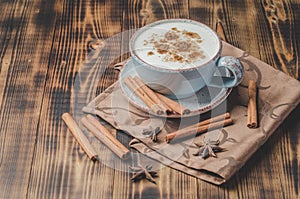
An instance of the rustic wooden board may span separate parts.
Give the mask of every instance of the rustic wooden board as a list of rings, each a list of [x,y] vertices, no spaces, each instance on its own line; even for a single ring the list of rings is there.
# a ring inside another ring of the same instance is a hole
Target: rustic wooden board
[[[154,0],[106,1],[78,0],[50,1],[33,0],[29,1],[0,1],[0,198],[295,198],[299,197],[300,124],[299,119],[300,112],[299,107],[292,113],[274,134],[229,182],[219,187],[205,182],[157,163],[159,175],[156,185],[146,181],[131,184],[127,166],[136,164],[140,158],[135,154],[132,160],[121,162],[101,143],[85,131],[97,151],[105,161],[101,163],[94,163],[89,160],[60,119],[63,112],[72,112],[77,120],[82,116],[80,108],[118,79],[118,72],[113,69],[113,64],[128,58],[128,41],[135,29],[155,21],[168,18],[189,18],[200,21],[215,29],[217,22],[221,22],[228,42],[247,51],[257,57],[293,77],[299,79],[300,2],[296,0],[286,1],[275,1],[267,0],[256,2],[246,0],[238,1],[212,0],[201,1],[187,0]],[[85,63],[89,52],[98,52],[96,42],[102,53],[97,59],[96,63]],[[101,44],[113,36],[111,50],[103,52]],[[118,131],[116,136],[127,145],[131,138]]]
[[[93,163],[88,159],[80,147],[75,141],[61,119],[61,115],[65,112],[71,112],[77,121],[81,118],[75,113],[78,109],[77,104],[84,103],[84,97],[78,96],[83,89],[86,94],[91,93],[89,85],[84,82],[76,82],[79,78],[77,74],[83,61],[86,57],[89,43],[100,38],[106,38],[121,31],[121,14],[117,11],[122,9],[122,4],[117,2],[102,2],[97,4],[91,1],[64,1],[59,7],[59,18],[56,23],[55,33],[53,39],[53,47],[50,53],[53,55],[49,61],[49,65],[48,78],[45,87],[45,92],[43,105],[41,112],[39,130],[33,162],[28,193],[29,198],[93,198],[104,197],[109,198],[114,195],[114,187],[118,184],[126,184],[124,179],[129,182],[126,172],[122,178],[123,174],[107,166],[100,163]],[[102,90],[110,85],[117,78],[112,79],[113,75],[108,69],[102,68],[104,73],[99,83],[103,86]],[[96,150],[99,151],[100,155],[109,157],[113,154],[98,141],[90,136],[92,142]],[[116,192],[126,197],[128,193]],[[91,70],[89,73],[96,72],[100,72]]]
[[[16,2],[7,1],[1,2],[0,11],[1,15],[0,20],[1,27],[0,32],[0,37],[1,41],[0,48],[0,122],[0,189],[0,198],[26,198],[28,190],[28,185],[32,168],[33,157],[36,145],[40,115],[40,111],[43,103],[43,98],[49,58],[52,45],[52,39],[55,27],[56,16],[47,16],[48,24],[36,23],[39,17],[44,15],[40,9],[41,1],[28,1]]]
[[[225,35],[229,43],[247,51],[252,55],[268,63],[294,77],[298,78],[298,63],[299,55],[297,55],[296,40],[292,36],[297,34],[292,26],[295,24],[292,14],[292,6],[290,2],[276,2],[275,5],[271,2],[255,3],[248,1],[221,1],[208,4],[205,2],[194,2],[190,1],[190,17],[208,24],[211,28],[215,28],[218,21],[223,25]],[[296,198],[298,193],[299,181],[292,174],[298,167],[295,158],[297,154],[295,150],[291,150],[291,148],[297,148],[290,143],[290,139],[299,140],[297,134],[288,134],[285,130],[294,125],[290,122],[289,125],[282,124],[286,128],[281,127],[275,132],[273,137],[251,158],[238,174],[233,177],[230,182],[221,187],[223,189],[213,192],[206,192],[201,189],[199,191],[200,197],[209,198],[227,197],[238,198],[264,198],[268,197],[279,198]],[[284,24],[277,20],[270,22],[269,14],[271,6],[273,10],[273,14],[288,13],[289,17],[286,16]],[[292,37],[273,35],[278,30],[285,31],[289,30]],[[205,184],[205,188],[210,190],[214,189]],[[199,181],[200,188],[204,182]],[[285,5],[277,5],[281,3]],[[282,28],[284,25],[288,27]],[[281,49],[285,48],[285,52]],[[278,7],[281,9],[277,11]],[[289,48],[283,47],[288,46]]]

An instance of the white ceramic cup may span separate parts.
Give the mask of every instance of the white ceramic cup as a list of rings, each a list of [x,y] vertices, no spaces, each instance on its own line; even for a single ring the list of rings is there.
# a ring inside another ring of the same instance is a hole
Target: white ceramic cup
[[[232,87],[236,86],[241,82],[244,75],[244,70],[242,65],[237,58],[229,56],[220,58],[222,48],[222,44],[219,38],[215,32],[207,26],[199,22],[187,19],[169,19],[167,20],[158,21],[143,27],[136,32],[131,39],[129,46],[133,64],[138,74],[148,86],[154,90],[174,98],[184,98],[192,95],[205,86],[226,87]]]

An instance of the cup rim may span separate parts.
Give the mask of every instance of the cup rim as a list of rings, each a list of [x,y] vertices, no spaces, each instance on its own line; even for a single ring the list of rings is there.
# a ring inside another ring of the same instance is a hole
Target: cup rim
[[[222,48],[222,43],[219,37],[215,31],[213,29],[206,25],[200,22],[191,19],[177,18],[172,18],[174,19],[169,19],[159,20],[157,21],[142,27],[135,32],[131,38],[129,43],[129,47],[130,53],[132,58],[140,64],[146,65],[155,70],[161,71],[172,72],[181,72],[192,71],[206,65],[211,62],[215,61],[217,59],[221,56]],[[187,68],[179,68],[175,69],[171,68],[165,68],[156,66],[145,61],[139,57],[134,49],[134,42],[139,35],[144,31],[148,29],[161,23],[170,22],[179,22],[177,21],[184,22],[188,22],[194,24],[203,26],[212,32],[212,33],[216,38],[219,42],[219,50],[212,57],[212,58],[203,63],[199,65],[195,65]]]

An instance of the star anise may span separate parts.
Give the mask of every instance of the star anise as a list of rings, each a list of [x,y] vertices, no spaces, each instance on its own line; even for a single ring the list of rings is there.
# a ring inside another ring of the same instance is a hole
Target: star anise
[[[199,147],[199,148],[196,153],[192,154],[196,156],[200,156],[204,159],[208,158],[209,156],[216,157],[218,156],[214,153],[220,152],[225,150],[225,149],[219,146],[218,146],[220,142],[219,140],[214,141],[209,139],[205,141],[205,139],[200,145],[199,143],[195,143],[196,146]]]
[[[135,167],[129,167],[132,172],[134,173],[131,179],[133,182],[138,181],[145,178],[151,182],[155,184],[156,184],[155,179],[153,178],[157,176],[157,172],[153,171],[150,170],[152,170],[152,166],[151,165],[147,165],[144,167],[140,165],[139,165]]]
[[[142,133],[144,135],[147,137],[149,137],[153,142],[157,142],[157,134],[162,130],[158,127],[153,130],[152,126],[151,125],[148,129],[144,129]]]

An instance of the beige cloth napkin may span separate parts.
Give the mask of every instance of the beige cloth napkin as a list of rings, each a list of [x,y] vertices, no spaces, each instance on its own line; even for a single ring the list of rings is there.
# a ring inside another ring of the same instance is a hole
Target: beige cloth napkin
[[[165,143],[165,135],[177,129],[179,125],[186,125],[211,116],[212,112],[207,113],[196,117],[184,119],[168,119],[155,117],[137,109],[128,102],[127,98],[123,95],[118,81],[98,96],[84,108],[85,112],[96,114],[108,122],[116,128],[124,131],[136,138],[129,145],[142,153],[166,165],[201,179],[218,185],[225,182],[237,171],[243,166],[250,157],[269,137],[288,115],[298,104],[300,100],[300,83],[296,80],[277,70],[265,63],[249,55],[245,52],[228,44],[223,41],[223,55],[230,55],[239,58],[242,62],[245,68],[245,77],[243,83],[234,89],[226,101],[219,106],[223,107],[226,103],[226,108],[231,114],[234,124],[224,128],[208,132],[194,138],[189,139],[182,142],[169,144]],[[253,129],[246,128],[247,120],[247,103],[248,99],[247,88],[248,79],[256,79],[258,86],[259,124],[259,128]],[[220,146],[226,149],[224,152],[217,153],[217,158],[211,157],[204,159],[198,156],[193,155],[197,149],[195,144],[207,139],[216,140],[220,140]],[[154,128],[159,127],[163,129],[158,135],[158,142],[153,142],[150,138],[143,134],[143,130],[151,127]],[[220,111],[214,111],[214,114],[226,111],[221,108]]]

